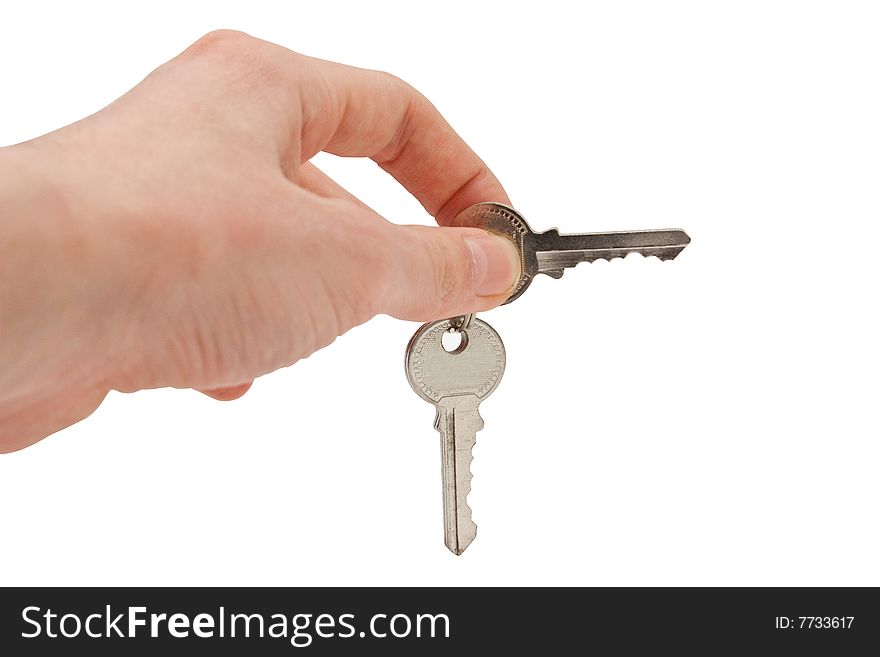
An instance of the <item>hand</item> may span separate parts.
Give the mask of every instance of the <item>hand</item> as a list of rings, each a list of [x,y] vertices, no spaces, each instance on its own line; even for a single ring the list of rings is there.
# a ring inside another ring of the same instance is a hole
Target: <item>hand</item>
[[[475,229],[398,226],[381,218],[308,162],[319,151],[372,158],[414,195],[442,226],[468,205],[481,201],[509,202],[499,182],[422,95],[391,75],[312,59],[234,31],[207,35],[107,108],[82,121],[36,140],[0,150],[0,451],[17,450],[91,414],[110,389],[126,391],[168,386],[199,389],[223,401],[241,396],[257,376],[298,361],[379,312],[410,320],[430,320],[490,308],[504,301],[519,274],[515,250],[508,242]]]

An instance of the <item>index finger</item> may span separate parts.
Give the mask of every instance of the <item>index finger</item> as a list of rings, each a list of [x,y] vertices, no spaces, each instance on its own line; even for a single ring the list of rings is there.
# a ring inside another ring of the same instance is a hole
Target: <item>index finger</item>
[[[303,56],[275,45],[281,66],[287,71],[299,97],[301,128],[299,162],[303,163],[321,151],[343,156],[359,156],[372,158],[415,196],[440,225],[447,225],[456,214],[471,204],[484,201],[511,203],[503,187],[486,165],[453,129],[431,103],[410,85],[387,73],[357,68]]]

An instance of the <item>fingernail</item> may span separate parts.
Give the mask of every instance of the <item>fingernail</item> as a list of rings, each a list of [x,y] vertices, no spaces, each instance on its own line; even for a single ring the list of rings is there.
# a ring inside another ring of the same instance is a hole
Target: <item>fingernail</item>
[[[475,237],[470,237],[465,239],[471,253],[473,262],[473,285],[474,293],[478,296],[494,296],[502,294],[512,289],[519,276],[519,261],[516,247],[508,240],[504,238],[487,234]]]

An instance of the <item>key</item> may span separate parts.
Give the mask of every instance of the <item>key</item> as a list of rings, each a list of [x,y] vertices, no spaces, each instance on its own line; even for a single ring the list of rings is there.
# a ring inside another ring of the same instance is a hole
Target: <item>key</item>
[[[506,353],[499,335],[487,323],[472,317],[468,323],[455,330],[455,320],[441,320],[424,324],[414,335],[407,348],[405,366],[409,383],[418,395],[436,406],[435,428],[441,435],[444,535],[446,547],[459,556],[475,538],[477,529],[467,499],[471,486],[472,449],[478,432],[484,424],[479,412],[479,404],[495,390],[505,369]],[[442,342],[443,335],[450,331],[457,331],[462,339],[453,351],[447,351]]]
[[[513,241],[520,254],[522,275],[505,303],[509,303],[522,295],[537,274],[545,274],[553,278],[561,278],[565,269],[573,267],[582,262],[623,257],[633,252],[666,260],[675,258],[690,242],[688,235],[679,229],[570,234],[560,234],[555,228],[542,233],[535,233],[520,214],[514,209],[499,203],[478,203],[467,208],[454,218],[451,225],[462,227],[477,227],[503,236]]]

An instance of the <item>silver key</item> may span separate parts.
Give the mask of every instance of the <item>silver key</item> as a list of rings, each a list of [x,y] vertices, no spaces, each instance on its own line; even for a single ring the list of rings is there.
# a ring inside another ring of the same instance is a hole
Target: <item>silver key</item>
[[[542,233],[535,233],[520,214],[514,209],[499,203],[478,203],[466,209],[454,218],[451,225],[477,227],[503,236],[513,241],[520,254],[522,275],[505,303],[509,303],[522,295],[537,274],[545,274],[555,278],[561,278],[566,268],[573,267],[582,262],[623,257],[633,252],[666,260],[675,258],[690,242],[688,235],[679,229],[570,234],[560,234],[555,228]]]
[[[470,324],[458,329],[462,340],[454,351],[447,351],[442,342],[443,335],[455,329],[452,319],[425,323],[415,334],[407,347],[405,367],[410,385],[419,396],[435,405],[437,411],[434,425],[441,435],[443,499],[445,544],[455,555],[460,555],[476,537],[476,528],[467,499],[471,486],[470,465],[477,432],[483,428],[483,421],[479,413],[479,404],[495,390],[505,369],[506,357],[504,346],[498,334],[486,323],[478,319],[471,319]]]

